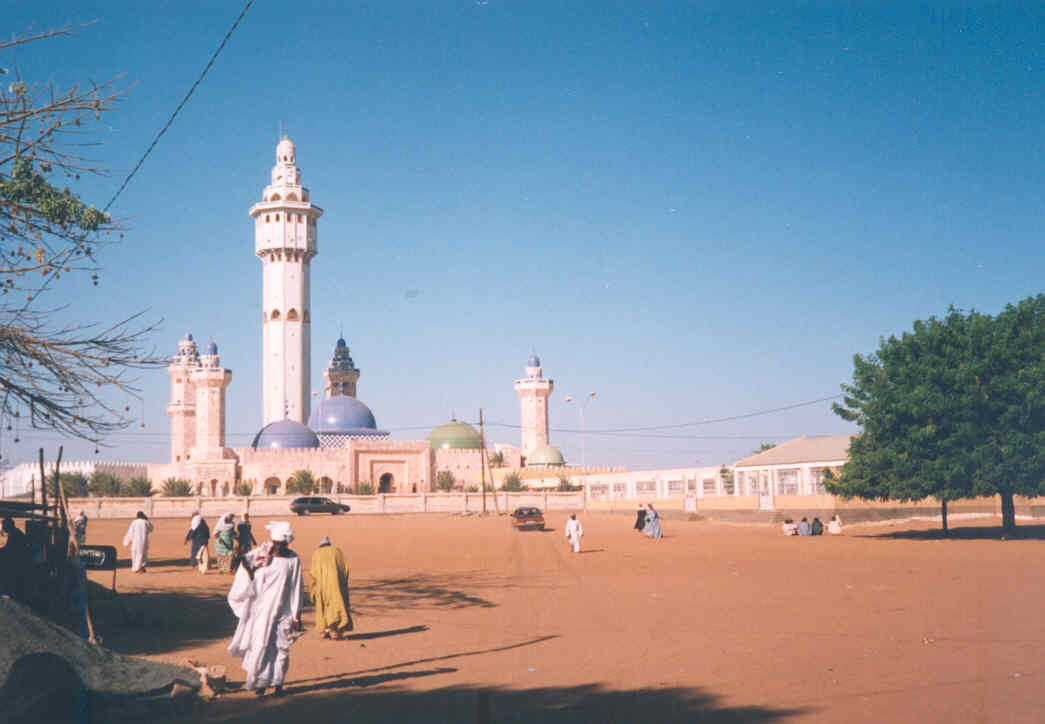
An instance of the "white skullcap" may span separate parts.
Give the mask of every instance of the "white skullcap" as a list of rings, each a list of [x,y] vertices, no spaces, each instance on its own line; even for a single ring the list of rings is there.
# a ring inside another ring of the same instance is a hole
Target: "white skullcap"
[[[289,523],[282,521],[271,521],[264,526],[269,531],[270,537],[274,541],[283,541],[290,544],[293,540],[292,528]]]

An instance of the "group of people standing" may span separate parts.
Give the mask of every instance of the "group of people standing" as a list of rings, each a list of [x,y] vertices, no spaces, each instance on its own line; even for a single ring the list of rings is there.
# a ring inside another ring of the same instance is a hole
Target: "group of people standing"
[[[640,504],[638,508],[636,521],[633,527],[635,530],[643,533],[647,536],[654,539],[658,539],[662,537],[662,530],[659,513],[654,507],[652,503],[647,503],[648,510]]]
[[[818,517],[814,517],[811,523],[804,516],[798,524],[794,523],[792,519],[785,519],[781,526],[782,533],[786,536],[818,536],[824,533],[825,527]],[[833,515],[826,528],[828,533],[838,535],[842,533],[841,522],[837,514]]]
[[[220,573],[234,573],[244,555],[258,543],[253,535],[249,514],[245,512],[237,525],[234,513],[226,513],[216,521],[213,532],[215,554]],[[191,543],[190,556],[190,565],[196,566],[201,573],[206,573],[209,569],[209,542],[213,534],[205,519],[197,512],[190,521],[190,528],[185,538],[185,543]]]

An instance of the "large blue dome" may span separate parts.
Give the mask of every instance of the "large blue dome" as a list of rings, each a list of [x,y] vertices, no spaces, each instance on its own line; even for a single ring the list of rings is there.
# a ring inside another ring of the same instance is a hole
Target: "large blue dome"
[[[255,437],[251,446],[255,449],[285,449],[316,448],[320,447],[319,439],[313,431],[304,425],[293,420],[285,419],[266,425]]]
[[[313,410],[309,419],[309,427],[319,434],[373,434],[377,432],[376,420],[370,409],[356,398],[345,395],[337,395],[320,402]]]

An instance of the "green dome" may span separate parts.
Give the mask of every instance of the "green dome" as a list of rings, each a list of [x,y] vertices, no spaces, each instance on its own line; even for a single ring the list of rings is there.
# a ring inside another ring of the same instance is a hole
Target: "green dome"
[[[550,445],[545,445],[536,448],[526,457],[526,466],[548,465],[546,466],[561,466],[565,464],[564,459],[560,451],[556,448]]]
[[[427,438],[433,449],[481,449],[480,434],[469,424],[452,420],[433,429]]]

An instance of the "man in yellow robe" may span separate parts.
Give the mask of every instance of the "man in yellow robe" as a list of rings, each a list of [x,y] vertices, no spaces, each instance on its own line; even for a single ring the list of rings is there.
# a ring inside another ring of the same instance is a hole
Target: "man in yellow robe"
[[[310,595],[315,605],[316,615],[316,627],[323,632],[323,637],[341,639],[344,633],[353,630],[353,622],[350,614],[348,581],[349,571],[341,550],[332,546],[329,538],[324,537],[321,541],[318,549],[313,553],[310,564]]]

